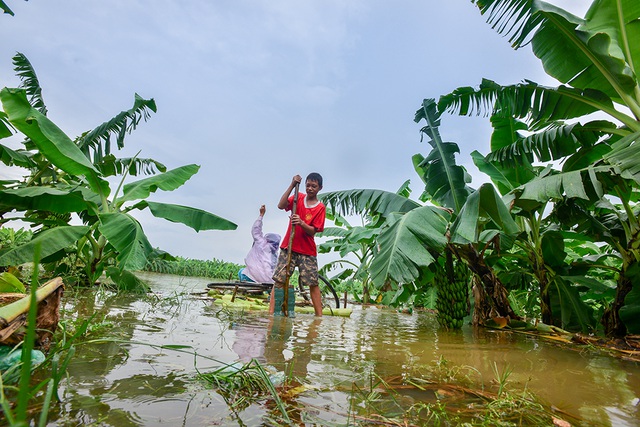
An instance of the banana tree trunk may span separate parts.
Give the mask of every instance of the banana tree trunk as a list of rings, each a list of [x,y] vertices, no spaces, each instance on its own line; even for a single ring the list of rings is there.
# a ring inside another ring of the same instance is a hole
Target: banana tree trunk
[[[476,248],[471,245],[448,245],[451,250],[468,264],[469,267],[476,277],[474,289],[475,307],[473,322],[474,325],[483,325],[488,320],[498,317],[513,319],[520,319],[520,317],[514,312],[509,303],[507,290],[493,271],[486,263],[481,253],[478,252]]]
[[[549,282],[546,275],[544,271],[540,269],[536,275],[537,275],[539,281],[540,297],[540,301],[541,319],[544,324],[550,325],[561,326],[560,324],[555,324],[553,321],[553,315],[551,307],[551,298],[549,292]]]
[[[622,321],[619,314],[620,309],[624,306],[624,302],[626,297],[632,289],[633,285],[632,281],[627,274],[627,272],[631,266],[629,265],[624,265],[623,269],[620,273],[616,289],[616,295],[612,304],[604,310],[602,321],[605,333],[608,337],[617,338],[623,338],[627,333],[627,329],[625,325]]]

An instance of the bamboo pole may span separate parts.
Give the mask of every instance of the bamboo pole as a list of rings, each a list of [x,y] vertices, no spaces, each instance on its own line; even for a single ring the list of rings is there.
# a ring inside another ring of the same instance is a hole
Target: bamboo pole
[[[288,245],[288,249],[285,280],[284,289],[284,297],[282,305],[283,316],[288,316],[288,303],[289,293],[290,271],[290,267],[292,256],[292,246],[295,233],[295,225],[291,222],[291,230]],[[297,210],[298,199],[299,189],[299,183],[295,183],[293,201],[292,212],[292,216],[297,214]]]
[[[29,310],[32,296],[28,295],[20,299],[4,306],[0,307],[0,329],[4,329],[13,321],[18,317]],[[36,290],[36,303],[39,303],[50,295],[63,285],[62,277],[58,277],[49,281]]]

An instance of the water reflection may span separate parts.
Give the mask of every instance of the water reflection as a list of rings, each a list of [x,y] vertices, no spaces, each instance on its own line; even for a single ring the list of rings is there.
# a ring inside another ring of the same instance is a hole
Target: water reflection
[[[515,389],[527,389],[560,410],[581,417],[584,425],[636,426],[640,417],[637,406],[640,389],[640,366],[591,351],[573,351],[536,337],[467,327],[457,333],[440,330],[434,317],[427,313],[402,314],[389,310],[355,308],[350,318],[328,316],[318,319],[311,315],[299,315],[294,318],[271,317],[262,312],[225,313],[216,304],[190,294],[203,290],[207,280],[147,274],[156,296],[142,299],[136,296],[89,292],[66,297],[65,318],[85,318],[95,313],[96,329],[89,333],[89,339],[107,337],[115,341],[81,344],[69,369],[69,378],[60,386],[63,403],[50,415],[51,425],[157,426],[262,425],[264,416],[275,410],[258,402],[233,415],[220,395],[195,379],[197,371],[219,368],[222,364],[245,363],[254,358],[274,372],[284,373],[310,387],[295,397],[307,413],[298,415],[344,426],[352,406],[360,402],[355,390],[364,389],[376,378],[388,380],[399,376],[422,375],[442,359],[454,367],[468,367],[473,380],[490,387],[495,377],[494,370],[512,369],[508,384]],[[433,394],[406,392],[400,398],[408,407],[411,403],[436,398]],[[187,353],[159,346],[190,346]]]

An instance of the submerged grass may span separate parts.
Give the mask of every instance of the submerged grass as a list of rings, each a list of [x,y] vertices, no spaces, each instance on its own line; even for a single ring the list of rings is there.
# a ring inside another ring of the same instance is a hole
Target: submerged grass
[[[244,365],[233,364],[224,366],[211,372],[197,374],[199,378],[215,388],[224,399],[230,409],[235,413],[244,409],[251,404],[271,398],[274,402],[284,420],[289,423],[291,420],[288,415],[287,409],[274,384],[275,380],[257,360],[253,359]]]

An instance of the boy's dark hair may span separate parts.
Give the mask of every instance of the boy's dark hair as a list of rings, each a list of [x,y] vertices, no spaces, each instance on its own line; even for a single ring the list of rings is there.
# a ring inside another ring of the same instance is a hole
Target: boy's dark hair
[[[316,181],[321,188],[323,185],[323,180],[322,176],[319,173],[313,172],[307,176],[306,180]]]

